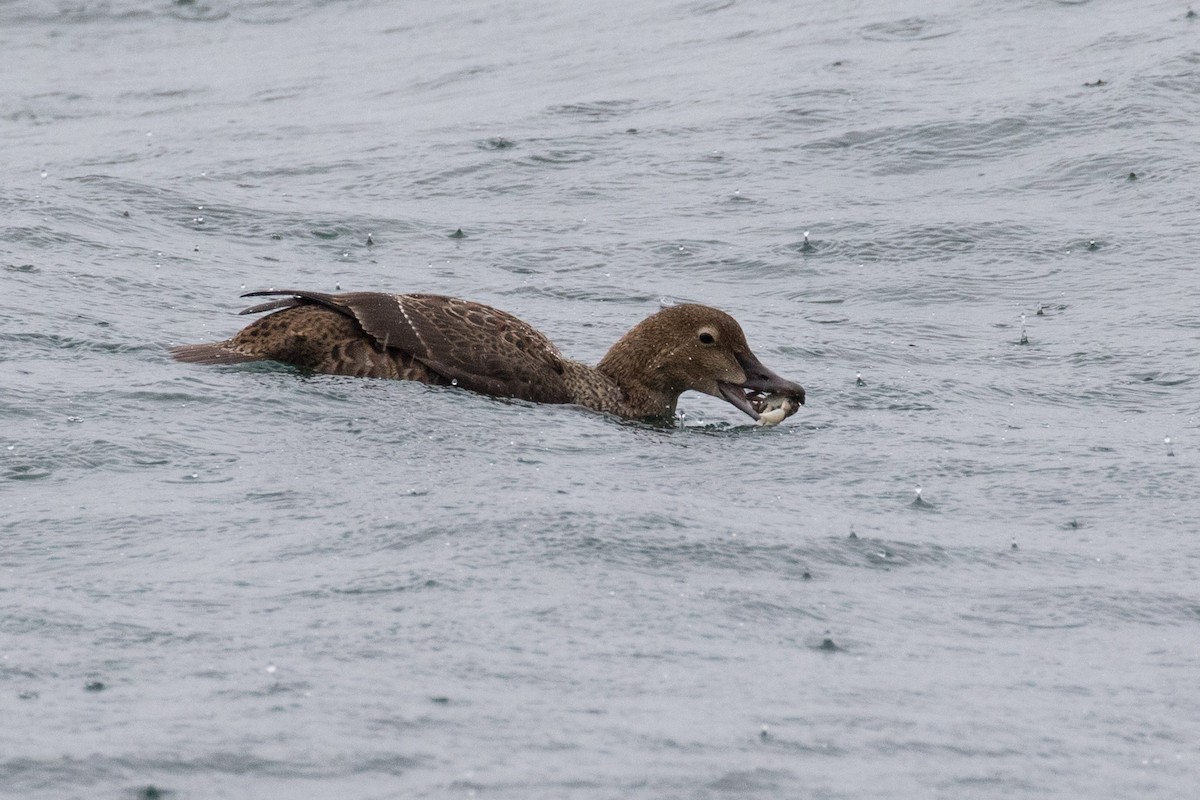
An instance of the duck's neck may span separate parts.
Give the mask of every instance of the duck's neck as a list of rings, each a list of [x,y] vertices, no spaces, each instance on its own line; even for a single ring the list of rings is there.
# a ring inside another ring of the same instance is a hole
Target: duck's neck
[[[606,366],[605,361],[594,367],[579,362],[565,361],[563,377],[572,394],[575,403],[595,410],[629,418],[648,418],[669,417],[674,415],[678,394],[672,395],[653,391],[635,381],[624,380],[625,371],[611,371],[611,364]]]
[[[641,417],[673,417],[681,388],[666,385],[658,379],[660,360],[665,356],[662,352],[646,343],[643,337],[626,335],[611,348],[595,368],[596,372],[620,387],[627,404],[626,416]]]

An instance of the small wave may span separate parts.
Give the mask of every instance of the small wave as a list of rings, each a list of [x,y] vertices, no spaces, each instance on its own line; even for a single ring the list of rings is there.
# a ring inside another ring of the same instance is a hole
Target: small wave
[[[646,110],[657,104],[649,104],[644,101],[633,99],[570,103],[551,106],[546,110],[550,115],[580,118],[588,122],[605,122],[626,116],[636,111]]]
[[[1111,584],[1101,585],[1078,585],[1028,589],[1011,592],[1002,592],[974,602],[972,611],[961,614],[965,618],[997,626],[1009,626],[1032,629],[1068,629],[1095,626],[1108,630],[1114,624],[1178,625],[1193,626],[1200,622],[1200,601],[1193,597],[1164,592],[1114,588]]]
[[[960,31],[960,26],[946,21],[933,20],[919,17],[907,17],[899,20],[870,24],[860,29],[860,34],[865,40],[884,42],[898,42],[927,41],[954,35]]]

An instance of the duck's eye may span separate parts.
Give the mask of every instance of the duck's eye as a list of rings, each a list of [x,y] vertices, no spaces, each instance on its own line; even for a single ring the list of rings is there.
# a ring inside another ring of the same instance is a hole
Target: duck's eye
[[[705,345],[711,345],[715,343],[715,337],[711,332],[704,330],[699,333],[699,341]]]

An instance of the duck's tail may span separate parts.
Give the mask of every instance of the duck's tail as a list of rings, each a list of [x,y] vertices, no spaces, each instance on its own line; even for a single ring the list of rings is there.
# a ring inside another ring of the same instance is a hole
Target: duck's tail
[[[213,343],[172,346],[169,351],[176,360],[187,363],[216,365],[229,364],[240,364],[254,361],[263,360],[262,356],[249,355],[234,349],[229,341]]]

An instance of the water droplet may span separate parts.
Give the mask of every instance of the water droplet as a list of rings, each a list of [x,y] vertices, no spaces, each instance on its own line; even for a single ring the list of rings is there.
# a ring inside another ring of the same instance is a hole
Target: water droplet
[[[274,674],[277,670],[276,665],[270,663],[264,670],[269,674]]]
[[[40,172],[40,177],[44,179],[48,177],[48,171],[44,170]]]
[[[925,510],[931,509],[935,506],[922,498],[922,486],[917,486],[915,490],[915,496],[912,502],[910,503],[910,507]]]

